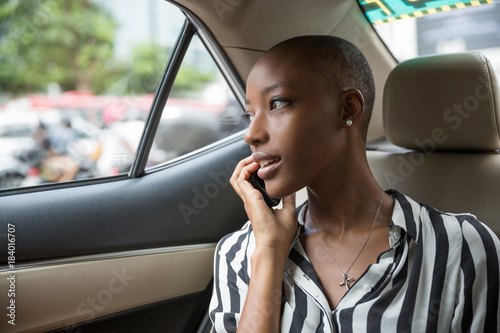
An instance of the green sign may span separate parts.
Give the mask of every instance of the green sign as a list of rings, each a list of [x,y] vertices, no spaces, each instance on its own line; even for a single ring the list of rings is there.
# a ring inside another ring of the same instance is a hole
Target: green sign
[[[381,24],[411,17],[419,17],[452,10],[457,9],[488,4],[493,4],[493,0],[477,0],[473,1],[453,0],[358,0],[362,8],[369,20],[372,24]]]

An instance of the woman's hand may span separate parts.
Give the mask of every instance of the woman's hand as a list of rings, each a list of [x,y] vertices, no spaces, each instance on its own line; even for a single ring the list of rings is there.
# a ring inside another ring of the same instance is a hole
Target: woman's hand
[[[252,225],[253,231],[256,241],[256,248],[251,257],[252,270],[248,289],[237,332],[253,332],[272,333],[280,331],[280,316],[282,285],[283,276],[290,247],[298,227],[295,203],[295,193],[283,198],[283,209],[270,209],[266,204],[262,195],[248,180],[251,174],[259,169],[259,164],[253,161],[252,157],[248,157],[239,162],[230,180],[231,184],[244,203],[245,209]]]
[[[295,194],[290,195],[282,199],[283,209],[272,209],[267,206],[262,195],[248,180],[251,174],[259,169],[259,164],[253,161],[251,156],[239,162],[230,180],[231,184],[237,193],[242,199],[249,219],[252,225],[256,241],[257,249],[266,249],[277,250],[288,255],[288,251],[298,228],[296,208],[295,205]]]

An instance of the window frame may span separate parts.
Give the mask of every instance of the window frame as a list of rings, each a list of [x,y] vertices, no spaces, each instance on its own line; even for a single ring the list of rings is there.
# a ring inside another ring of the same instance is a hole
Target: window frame
[[[188,48],[195,33],[194,26],[186,19],[177,40],[171,53],[163,74],[157,87],[151,107],[145,122],[145,126],[143,132],[136,154],[135,159],[128,174],[130,178],[136,178],[144,175],[146,165],[149,153],[153,143],[155,134],[160,121],[161,115],[167,101],[181,65]]]
[[[245,84],[229,59],[205,24],[190,11],[182,6],[169,0],[165,0],[169,3],[173,4],[182,11],[186,18],[185,24],[190,25],[193,31],[188,44],[185,47],[184,53],[182,58],[178,58],[177,70],[180,68],[186,52],[191,42],[192,37],[197,36],[214,62],[242,109],[244,111],[245,103]],[[215,142],[177,157],[146,169],[145,165],[149,156],[147,154],[142,161],[142,170],[137,170],[138,174],[134,178],[162,170],[174,164],[180,163],[185,160],[204,152],[241,138],[245,130],[235,133]],[[154,112],[158,113],[154,131],[149,137],[151,141],[151,145],[161,118],[162,111],[169,96],[165,96],[165,102],[159,110],[155,108]],[[169,93],[175,81],[177,74],[172,78]],[[146,152],[149,153],[151,146]]]

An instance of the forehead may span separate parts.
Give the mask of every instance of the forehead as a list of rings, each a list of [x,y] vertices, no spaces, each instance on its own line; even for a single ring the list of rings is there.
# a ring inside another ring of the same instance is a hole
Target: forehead
[[[275,87],[297,90],[303,90],[307,87],[313,87],[317,88],[325,86],[325,82],[322,76],[311,68],[308,64],[301,63],[297,58],[290,54],[285,52],[270,52],[261,57],[256,63],[252,69],[247,80],[247,96],[253,93],[262,93],[270,88]]]

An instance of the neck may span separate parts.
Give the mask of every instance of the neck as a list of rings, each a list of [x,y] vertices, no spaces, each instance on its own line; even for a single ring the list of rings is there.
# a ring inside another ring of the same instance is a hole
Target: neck
[[[375,180],[368,166],[365,154],[364,157],[344,163],[340,166],[323,174],[319,182],[311,184],[308,188],[309,215],[320,229],[325,229],[329,234],[341,236],[346,232],[354,228],[371,228],[373,224],[382,193],[382,189]],[[387,195],[384,195],[379,215],[374,227],[387,225],[388,215],[392,215],[392,202]]]

